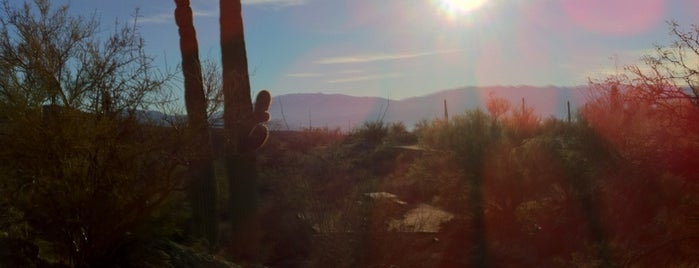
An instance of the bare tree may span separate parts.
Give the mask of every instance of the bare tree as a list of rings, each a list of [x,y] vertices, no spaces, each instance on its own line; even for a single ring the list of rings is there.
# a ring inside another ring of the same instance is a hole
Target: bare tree
[[[147,123],[141,109],[160,101],[158,93],[170,75],[159,73],[151,66],[152,59],[145,54],[143,42],[135,24],[117,24],[113,33],[99,33],[96,19],[70,16],[67,6],[52,8],[49,0],[35,0],[21,5],[2,0],[0,14],[0,141],[0,204],[3,208],[0,217],[14,219],[8,223],[0,225],[0,233],[25,241],[46,252],[51,252],[52,261],[71,266],[103,266],[107,258],[150,217],[181,183],[179,156],[181,151],[179,136],[170,130]]]
[[[209,59],[205,59],[201,62],[202,72],[202,81],[207,108],[206,109],[206,114],[210,125],[216,123],[220,118],[223,106],[223,94],[221,76],[221,67],[213,60]]]
[[[660,45],[656,46],[655,53],[643,56],[641,65],[635,64],[624,67],[625,72],[607,77],[601,80],[591,80],[592,87],[606,91],[615,91],[617,96],[621,94],[633,97],[634,101],[641,101],[650,103],[669,112],[674,113],[678,119],[687,118],[687,105],[680,105],[684,102],[692,103],[693,109],[699,108],[699,26],[693,25],[690,30],[685,31],[675,22],[669,22],[670,34],[676,39],[669,45],[664,46]],[[633,90],[635,94],[623,94],[627,90]]]
[[[683,86],[688,87],[689,90],[685,90],[681,91],[683,97],[690,99],[694,104],[699,106],[699,25],[692,25],[689,30],[683,30],[677,22],[669,21],[670,32],[675,38],[674,42],[668,46],[656,46],[656,56],[649,56],[645,57],[645,61],[654,71],[664,75],[677,85],[677,82],[681,82]]]

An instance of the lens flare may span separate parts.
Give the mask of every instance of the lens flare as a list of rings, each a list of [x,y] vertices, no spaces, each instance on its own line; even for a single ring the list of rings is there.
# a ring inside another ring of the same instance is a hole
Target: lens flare
[[[487,0],[436,0],[438,6],[445,12],[447,16],[451,18],[455,18],[461,15],[464,15],[481,7],[485,4]]]
[[[577,25],[595,32],[613,35],[633,35],[648,30],[662,21],[667,1],[659,0],[617,0],[613,1],[601,0],[587,0],[583,1],[563,1],[563,11],[567,17],[571,19]]]

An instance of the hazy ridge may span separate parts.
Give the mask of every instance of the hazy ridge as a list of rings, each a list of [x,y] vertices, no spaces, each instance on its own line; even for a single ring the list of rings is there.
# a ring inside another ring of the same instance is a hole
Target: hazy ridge
[[[273,101],[270,110],[272,118],[271,128],[296,130],[311,126],[318,127],[340,128],[344,131],[359,126],[364,122],[380,119],[385,111],[384,122],[403,122],[408,128],[423,119],[429,120],[443,116],[443,104],[446,99],[449,112],[452,115],[461,113],[468,109],[483,108],[490,94],[508,99],[515,106],[521,105],[523,97],[526,105],[534,107],[536,113],[543,117],[552,116],[562,118],[566,116],[566,102],[570,101],[573,110],[584,104],[588,92],[586,87],[535,87],[531,86],[495,87],[468,87],[446,90],[431,94],[397,100],[375,97],[358,97],[339,94],[307,93],[286,94],[273,97]]]

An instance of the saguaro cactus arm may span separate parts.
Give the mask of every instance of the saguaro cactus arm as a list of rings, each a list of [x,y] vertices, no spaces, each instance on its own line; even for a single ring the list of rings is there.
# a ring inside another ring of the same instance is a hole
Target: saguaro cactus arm
[[[252,127],[244,141],[245,149],[248,150],[255,150],[264,145],[269,135],[269,129],[263,124],[270,120],[269,108],[271,104],[271,95],[267,90],[263,90],[258,93],[251,118],[252,122]]]

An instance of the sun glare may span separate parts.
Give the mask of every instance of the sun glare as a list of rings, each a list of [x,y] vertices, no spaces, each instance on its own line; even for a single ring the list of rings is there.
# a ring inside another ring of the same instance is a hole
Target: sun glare
[[[468,13],[479,8],[485,4],[487,0],[437,0],[438,4],[443,10],[450,18],[455,18],[461,15],[467,14]]]

